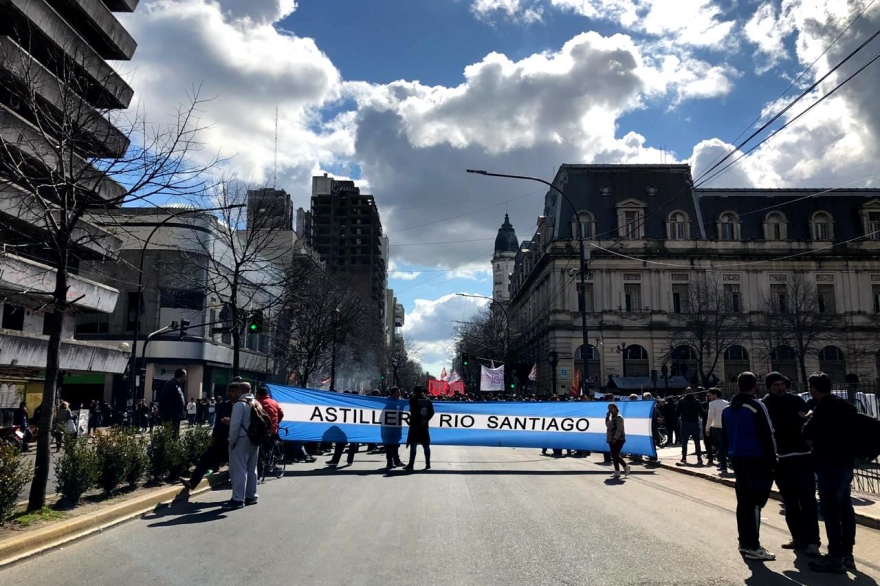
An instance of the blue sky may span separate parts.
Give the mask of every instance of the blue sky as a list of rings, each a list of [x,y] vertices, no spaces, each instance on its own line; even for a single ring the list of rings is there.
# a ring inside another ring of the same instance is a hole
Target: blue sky
[[[389,282],[408,312],[406,332],[422,349],[423,362],[434,372],[448,362],[454,321],[467,319],[477,304],[454,293],[490,294],[489,267],[493,239],[507,210],[521,240],[529,237],[543,206],[543,193],[536,185],[464,175],[468,167],[533,174],[549,179],[560,163],[690,163],[697,175],[760,115],[803,69],[818,59],[799,85],[809,84],[878,27],[880,3],[871,7],[835,45],[834,39],[870,0],[144,0],[133,15],[121,17],[140,44],[133,61],[122,66],[137,92],[140,106],[160,115],[170,111],[195,86],[212,99],[201,111],[211,128],[201,135],[209,151],[232,157],[228,169],[251,182],[267,181],[273,169],[275,108],[279,110],[278,184],[292,194],[295,205],[307,207],[311,176],[325,172],[358,180],[364,191],[375,195],[391,245],[392,271]],[[875,97],[880,77],[872,69],[711,185],[717,187],[875,185],[880,106]],[[832,77],[806,103],[833,88]]]

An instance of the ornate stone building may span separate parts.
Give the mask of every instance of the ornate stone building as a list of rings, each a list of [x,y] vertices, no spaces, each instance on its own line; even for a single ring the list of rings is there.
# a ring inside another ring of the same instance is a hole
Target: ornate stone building
[[[548,393],[552,373],[546,359],[552,349],[559,353],[557,394],[567,392],[582,358],[578,286],[578,232],[584,237],[590,257],[585,296],[590,345],[587,355],[592,386],[652,390],[652,371],[657,371],[657,389],[678,388],[690,382],[730,384],[738,373],[749,368],[761,376],[772,369],[783,371],[797,381],[813,371],[826,371],[839,383],[874,384],[880,375],[880,189],[695,189],[688,165],[563,165],[553,180],[577,209],[550,190],[535,235],[517,251],[510,286],[511,304],[520,340],[521,362],[538,363],[537,392]],[[709,333],[702,330],[710,319]]]
[[[493,290],[492,297],[495,302],[507,303],[510,299],[510,276],[513,270],[516,256],[520,249],[518,240],[514,229],[509,220],[509,215],[505,214],[504,224],[499,228],[495,243],[494,252],[492,261],[493,269]]]

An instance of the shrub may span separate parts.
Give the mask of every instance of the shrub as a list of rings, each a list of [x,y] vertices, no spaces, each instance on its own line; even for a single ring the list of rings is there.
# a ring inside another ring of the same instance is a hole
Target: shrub
[[[168,423],[153,429],[148,447],[149,469],[149,476],[155,481],[160,481],[169,476],[175,476],[181,473],[186,464],[184,451],[182,443],[176,435],[172,427]]]
[[[95,450],[98,457],[101,472],[97,483],[108,495],[123,482],[127,482],[129,486],[135,486],[143,476],[146,468],[146,444],[131,431],[115,428],[97,437],[95,444]]]
[[[128,457],[128,465],[126,470],[125,479],[129,487],[134,488],[145,476],[149,467],[148,446],[144,437],[131,434],[129,447],[131,451]]]
[[[182,439],[184,450],[186,466],[194,465],[198,462],[202,455],[210,446],[212,443],[211,429],[200,426],[189,429]]]
[[[0,444],[0,524],[12,515],[21,492],[32,477],[31,467],[25,463],[25,459],[17,448],[7,444]]]
[[[101,474],[101,468],[95,449],[88,445],[88,437],[76,438],[69,436],[64,441],[62,453],[55,462],[56,480],[56,491],[71,505],[77,505],[83,493],[96,486]]]

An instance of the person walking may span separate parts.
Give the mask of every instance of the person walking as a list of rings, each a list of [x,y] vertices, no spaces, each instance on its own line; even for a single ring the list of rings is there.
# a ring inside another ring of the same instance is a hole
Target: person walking
[[[828,573],[845,573],[847,569],[855,569],[853,550],[856,534],[855,516],[851,498],[851,484],[853,479],[854,457],[851,445],[851,432],[857,412],[855,407],[832,393],[831,379],[824,372],[809,376],[810,395],[816,400],[816,406],[809,420],[805,423],[803,431],[805,439],[812,443],[812,456],[818,483],[818,489],[828,542],[828,554],[820,561],[810,562],[809,567],[814,571]]]
[[[177,369],[174,374],[174,378],[167,381],[163,387],[159,400],[159,411],[162,423],[170,423],[176,435],[179,436],[180,424],[182,420],[186,418],[186,404],[183,386],[186,382],[187,378],[187,372],[183,369]]]
[[[258,500],[257,489],[257,469],[259,450],[259,446],[253,444],[247,434],[255,409],[261,409],[254,396],[251,392],[250,383],[242,382],[236,385],[233,394],[228,440],[229,444],[229,473],[232,486],[232,497],[223,507],[229,509],[239,509],[245,506],[256,505]]]
[[[687,464],[687,452],[688,440],[692,438],[695,445],[698,465],[702,466],[703,462],[702,457],[700,420],[702,413],[702,407],[693,394],[687,394],[678,405],[677,410],[678,417],[680,421],[680,436],[682,451],[681,464]]]
[[[100,405],[97,400],[92,400],[89,405],[88,414],[89,412],[88,418],[87,433],[89,437],[93,437],[97,429],[101,422],[101,410]]]
[[[815,476],[810,449],[803,435],[803,427],[810,409],[801,397],[789,391],[789,379],[776,371],[766,374],[765,381],[769,393],[762,401],[769,412],[774,429],[778,459],[775,480],[785,507],[785,518],[792,540],[781,546],[785,549],[802,549],[811,557],[818,557],[820,544]]]
[[[23,434],[21,448],[22,453],[30,451],[29,444],[33,436],[29,426],[29,421],[26,401],[21,401],[18,409],[14,411],[12,425],[19,427],[19,431]]]
[[[434,408],[431,400],[423,396],[423,389],[419,386],[415,386],[409,402],[410,411],[409,426],[409,431],[407,439],[407,445],[410,449],[409,462],[403,470],[413,471],[418,444],[423,447],[425,459],[425,470],[431,470],[430,459],[430,440],[429,423],[434,414]]]
[[[394,421],[397,425],[383,425],[381,429],[381,435],[386,457],[386,469],[390,470],[395,467],[403,467],[399,454],[400,441],[402,434],[399,417],[395,417]],[[398,402],[401,398],[401,393],[399,388],[395,387],[391,389],[390,400]],[[387,408],[397,409],[397,402]]]
[[[707,418],[705,427],[706,435],[710,437],[717,453],[719,471],[723,474],[728,473],[728,462],[727,447],[724,441],[722,412],[729,406],[729,402],[725,400],[721,397],[721,391],[717,388],[713,387],[707,391],[707,397],[709,401]]]
[[[56,452],[60,451],[67,435],[75,435],[75,426],[73,423],[73,415],[68,402],[62,400],[56,414],[56,423],[54,435],[56,442]]]
[[[227,399],[216,404],[217,419],[212,431],[212,443],[199,459],[189,479],[182,479],[183,485],[189,490],[193,490],[201,481],[209,470],[214,471],[218,470],[222,464],[229,460],[229,446],[230,426],[233,403],[233,397],[238,397],[237,385],[232,384],[227,387]]]
[[[186,411],[188,423],[188,427],[192,427],[197,424],[197,420],[198,406],[195,400],[192,397],[186,407]]]
[[[765,506],[771,492],[776,461],[776,450],[771,419],[764,404],[756,399],[757,387],[757,378],[752,372],[743,372],[738,376],[737,383],[739,392],[722,414],[722,426],[735,476],[735,491],[737,502],[736,516],[739,539],[739,551],[745,559],[764,561],[775,561],[775,555],[762,547],[760,543],[760,528],[761,510]]]
[[[620,478],[620,467],[623,466],[624,476],[628,476],[631,467],[622,459],[620,453],[626,440],[625,436],[624,421],[623,417],[620,415],[618,406],[614,403],[609,403],[608,410],[606,416],[606,439],[609,446],[612,461],[615,471],[612,475],[613,478]]]

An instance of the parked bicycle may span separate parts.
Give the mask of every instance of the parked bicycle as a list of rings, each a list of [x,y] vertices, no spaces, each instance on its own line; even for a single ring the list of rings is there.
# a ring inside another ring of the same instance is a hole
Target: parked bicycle
[[[262,447],[258,463],[258,480],[263,483],[268,475],[273,475],[279,479],[285,475],[286,467],[284,443],[277,434],[268,444]],[[287,434],[286,430],[282,428],[279,433]]]

